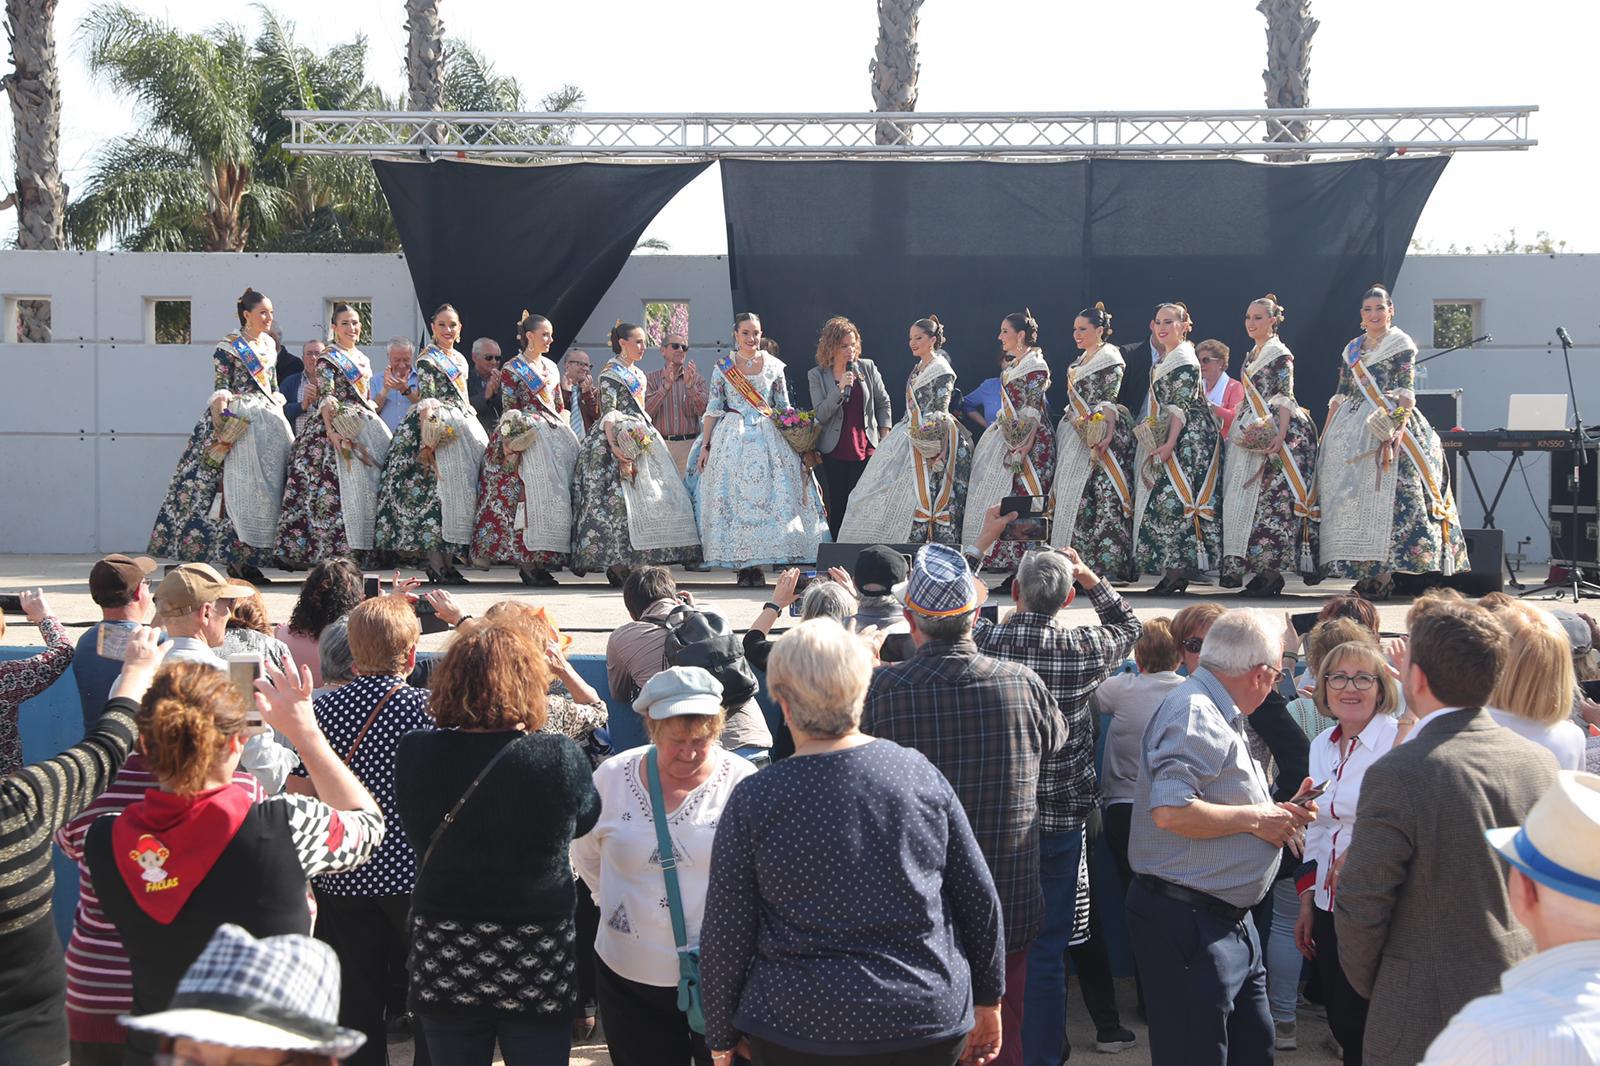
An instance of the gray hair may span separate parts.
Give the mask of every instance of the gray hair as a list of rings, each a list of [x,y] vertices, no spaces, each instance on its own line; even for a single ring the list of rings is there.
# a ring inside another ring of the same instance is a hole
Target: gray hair
[[[403,350],[409,355],[415,355],[415,345],[408,337],[396,335],[398,336],[391,337],[387,343],[386,350],[392,352],[399,350]]]
[[[970,634],[976,615],[976,610],[971,610],[958,615],[938,618],[922,616],[914,611],[909,612],[912,628],[919,632],[928,640],[951,641],[962,639]]]
[[[841,622],[855,614],[857,609],[857,601],[844,586],[832,581],[813,582],[804,594],[801,603],[801,620],[825,617]]]
[[[1275,668],[1282,653],[1282,626],[1273,622],[1267,613],[1252,609],[1234,609],[1225,612],[1216,619],[1205,637],[1200,655],[1199,665],[1218,675],[1239,676],[1256,666],[1266,664]]]
[[[498,351],[501,346],[493,338],[487,337],[479,337],[473,341],[471,348],[471,353],[475,356],[483,354],[487,348],[491,346]]]
[[[801,622],[773,644],[767,667],[768,688],[775,698],[781,699],[795,728],[813,737],[836,738],[849,734],[858,728],[872,671],[872,656],[863,642],[831,618],[818,618]]]
[[[1055,551],[1033,551],[1024,555],[1016,572],[1020,607],[1032,613],[1053,614],[1064,607],[1072,591],[1073,580],[1071,564],[1063,554]]]
[[[324,685],[353,681],[356,677],[354,668],[353,657],[348,638],[348,615],[344,615],[325,626],[318,639],[318,651],[321,673]]]

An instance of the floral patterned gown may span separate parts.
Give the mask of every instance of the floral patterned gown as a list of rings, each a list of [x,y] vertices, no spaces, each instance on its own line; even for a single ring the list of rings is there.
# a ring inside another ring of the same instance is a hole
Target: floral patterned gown
[[[1042,351],[1034,349],[1001,372],[1003,413],[985,430],[975,450],[964,513],[962,543],[976,543],[988,508],[1000,503],[1006,496],[1048,496],[1054,473],[1054,431],[1042,419],[1050,376]],[[982,564],[988,569],[1014,571],[1025,551],[1039,547],[1033,542],[999,540]],[[1013,466],[1007,436],[1008,432],[1018,441],[1030,426],[1036,430],[1020,466]]]
[[[1448,575],[1469,565],[1453,495],[1443,477],[1443,450],[1436,432],[1419,410],[1413,409],[1405,425],[1423,462],[1420,468],[1410,448],[1399,447],[1394,463],[1384,469],[1377,460],[1378,439],[1368,421],[1375,408],[1371,396],[1361,386],[1351,360],[1360,361],[1363,377],[1370,378],[1388,405],[1413,396],[1416,344],[1402,331],[1392,326],[1375,351],[1361,351],[1361,337],[1347,345],[1332,412],[1323,438],[1318,480],[1323,503],[1320,548],[1324,575],[1365,580],[1387,571],[1410,573],[1442,572]]]
[[[332,446],[319,408],[310,410],[292,449],[278,531],[278,555],[283,561],[307,564],[371,549],[371,509],[375,504],[376,476],[367,477],[367,458],[377,465],[372,474],[380,472],[387,454],[388,430],[370,403],[371,365],[358,350],[346,354],[360,376],[353,382],[333,357],[320,356],[312,369],[322,403],[335,403],[348,410],[368,413],[362,420],[371,427],[361,435],[369,442],[380,445],[376,452],[366,443],[342,457]],[[347,465],[346,478],[359,474],[374,489],[364,501],[346,500],[341,490],[340,464]],[[354,545],[348,531],[348,524],[359,507],[363,531]]]
[[[565,514],[556,521],[567,528],[563,538],[570,547],[572,518],[570,491],[573,467],[549,472],[561,482],[550,495],[561,499],[524,501],[527,494],[520,470],[523,452],[506,450],[506,441],[528,433],[565,435],[559,454],[574,460],[579,446],[569,423],[556,366],[547,358],[520,356],[501,367],[502,416],[490,437],[483,464],[471,554],[475,561],[506,563],[549,570],[566,566],[571,551],[529,548],[524,533],[528,521],[538,519],[527,511],[545,504]],[[537,391],[527,378],[536,377],[544,386]],[[519,508],[524,512],[522,525],[517,524]]]
[[[961,525],[972,464],[973,442],[969,431],[950,416],[948,410],[957,377],[941,349],[923,366],[914,367],[906,383],[907,412],[879,444],[854,491],[839,536],[840,543],[919,544],[933,542],[960,547]]]
[[[718,417],[707,464],[693,486],[704,557],[708,566],[732,569],[815,561],[818,543],[830,539],[817,482],[781,434],[770,415],[761,411],[732,385],[722,365],[713,370],[706,415]],[[770,410],[780,411],[791,406],[782,362],[769,354],[764,357],[760,372],[743,375]],[[703,439],[696,440],[689,456],[690,470],[696,467]]]
[[[1131,413],[1117,402],[1126,366],[1119,348],[1108,343],[1095,352],[1084,354],[1069,370],[1069,407],[1058,425],[1054,509],[1050,543],[1053,547],[1072,546],[1095,573],[1119,580],[1137,576],[1133,561],[1133,481],[1130,473],[1135,450]],[[1089,423],[1109,424],[1110,444],[1102,461],[1085,440]]]
[[[184,449],[154,523],[148,549],[152,556],[186,561],[261,567],[275,565],[275,546],[269,542],[255,547],[242,541],[224,500],[222,508],[216,505],[224,484],[224,466],[206,454],[219,441],[208,406],[197,422]],[[249,344],[262,364],[264,384],[251,375],[233,345],[240,334],[229,334],[213,351],[214,395],[225,392],[265,404],[278,392],[275,370],[276,345],[265,332]],[[275,484],[260,485],[260,494],[275,501],[282,499],[284,473],[280,470]],[[276,402],[281,413],[281,395]]]
[[[1223,507],[1223,555],[1219,572],[1223,586],[1236,587],[1246,575],[1300,571],[1315,578],[1318,531],[1315,488],[1317,437],[1315,424],[1295,399],[1293,354],[1276,336],[1245,358],[1246,395],[1235,418],[1226,449]],[[1286,408],[1291,414],[1282,452],[1266,457],[1256,448],[1245,447],[1252,435],[1276,436],[1280,411]]]
[[[407,412],[393,436],[380,483],[374,539],[379,550],[418,553],[437,551],[460,555],[470,542],[470,514],[468,528],[456,539],[448,538],[444,526],[438,474],[421,460],[423,444],[419,407],[430,398],[440,402],[440,417],[447,420],[458,436],[482,431],[469,400],[430,358],[418,357],[416,364],[418,400]],[[438,448],[472,444],[468,440],[461,440],[442,445]],[[452,351],[460,369],[465,373],[465,360]]]
[[[1202,386],[1199,364],[1192,346],[1186,340],[1161,360],[1152,371],[1150,412],[1181,420],[1182,426],[1172,455],[1188,487],[1181,487],[1168,466],[1153,464],[1149,451],[1141,444],[1136,455],[1134,473],[1136,490],[1135,523],[1136,564],[1142,573],[1164,575],[1167,570],[1193,566],[1206,571],[1218,559],[1220,524],[1217,485],[1220,433]],[[1164,443],[1164,434],[1155,443]]]
[[[661,438],[643,407],[645,390],[643,373],[612,359],[597,378],[602,413],[581,442],[573,483],[574,523],[572,569],[579,573],[604,570],[613,565],[625,567],[699,562],[701,555],[690,498]],[[607,422],[646,427],[651,441],[647,454],[640,457],[631,494],[636,498],[649,493],[665,502],[660,518],[672,533],[656,539],[673,542],[646,548],[636,548],[630,526],[629,494],[624,488],[618,462],[611,452],[605,432]],[[642,493],[639,479],[647,480]]]

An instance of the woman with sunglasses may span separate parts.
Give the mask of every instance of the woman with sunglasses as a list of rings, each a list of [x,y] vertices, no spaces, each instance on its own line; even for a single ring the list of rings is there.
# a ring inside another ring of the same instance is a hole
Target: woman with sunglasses
[[[1345,1064],[1361,1064],[1368,1003],[1349,984],[1340,965],[1332,909],[1340,868],[1353,840],[1362,781],[1368,768],[1394,746],[1397,724],[1391,713],[1399,707],[1399,692],[1379,649],[1362,641],[1340,645],[1323,657],[1313,699],[1319,711],[1337,721],[1311,743],[1309,769],[1312,780],[1327,787],[1319,802],[1318,818],[1306,830],[1303,872],[1297,882],[1301,907],[1294,929],[1295,946],[1318,966],[1330,1029],[1343,1051]]]

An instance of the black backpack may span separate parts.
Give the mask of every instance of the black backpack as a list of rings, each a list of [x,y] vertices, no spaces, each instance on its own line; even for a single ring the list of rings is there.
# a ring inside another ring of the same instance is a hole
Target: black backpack
[[[701,611],[691,605],[680,605],[663,618],[650,620],[666,629],[663,653],[665,665],[702,668],[714,676],[723,686],[721,701],[726,709],[738,708],[756,696],[759,684],[744,654],[742,639],[734,633],[722,615]]]

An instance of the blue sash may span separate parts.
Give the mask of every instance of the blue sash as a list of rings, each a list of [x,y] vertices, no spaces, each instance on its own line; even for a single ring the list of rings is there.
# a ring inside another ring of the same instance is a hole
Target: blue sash
[[[258,354],[241,334],[234,334],[229,344],[253,380],[266,396],[270,397],[274,391],[269,368],[263,364]]]
[[[435,345],[430,344],[418,361],[427,361],[442,371],[458,392],[460,399],[466,401],[469,395],[464,372],[440,349]]]
[[[510,372],[527,387],[537,397],[541,397],[550,386],[541,376],[539,369],[520,356],[504,365],[504,369]]]
[[[618,360],[614,359],[608,361],[606,370],[615,372],[614,377],[621,383],[625,385],[633,396],[636,402],[642,405],[647,386],[646,375],[635,367],[629,367]]]
[[[345,377],[359,396],[365,401],[368,393],[368,383],[366,377],[354,361],[336,346],[328,346],[322,353],[324,359],[333,364]]]

